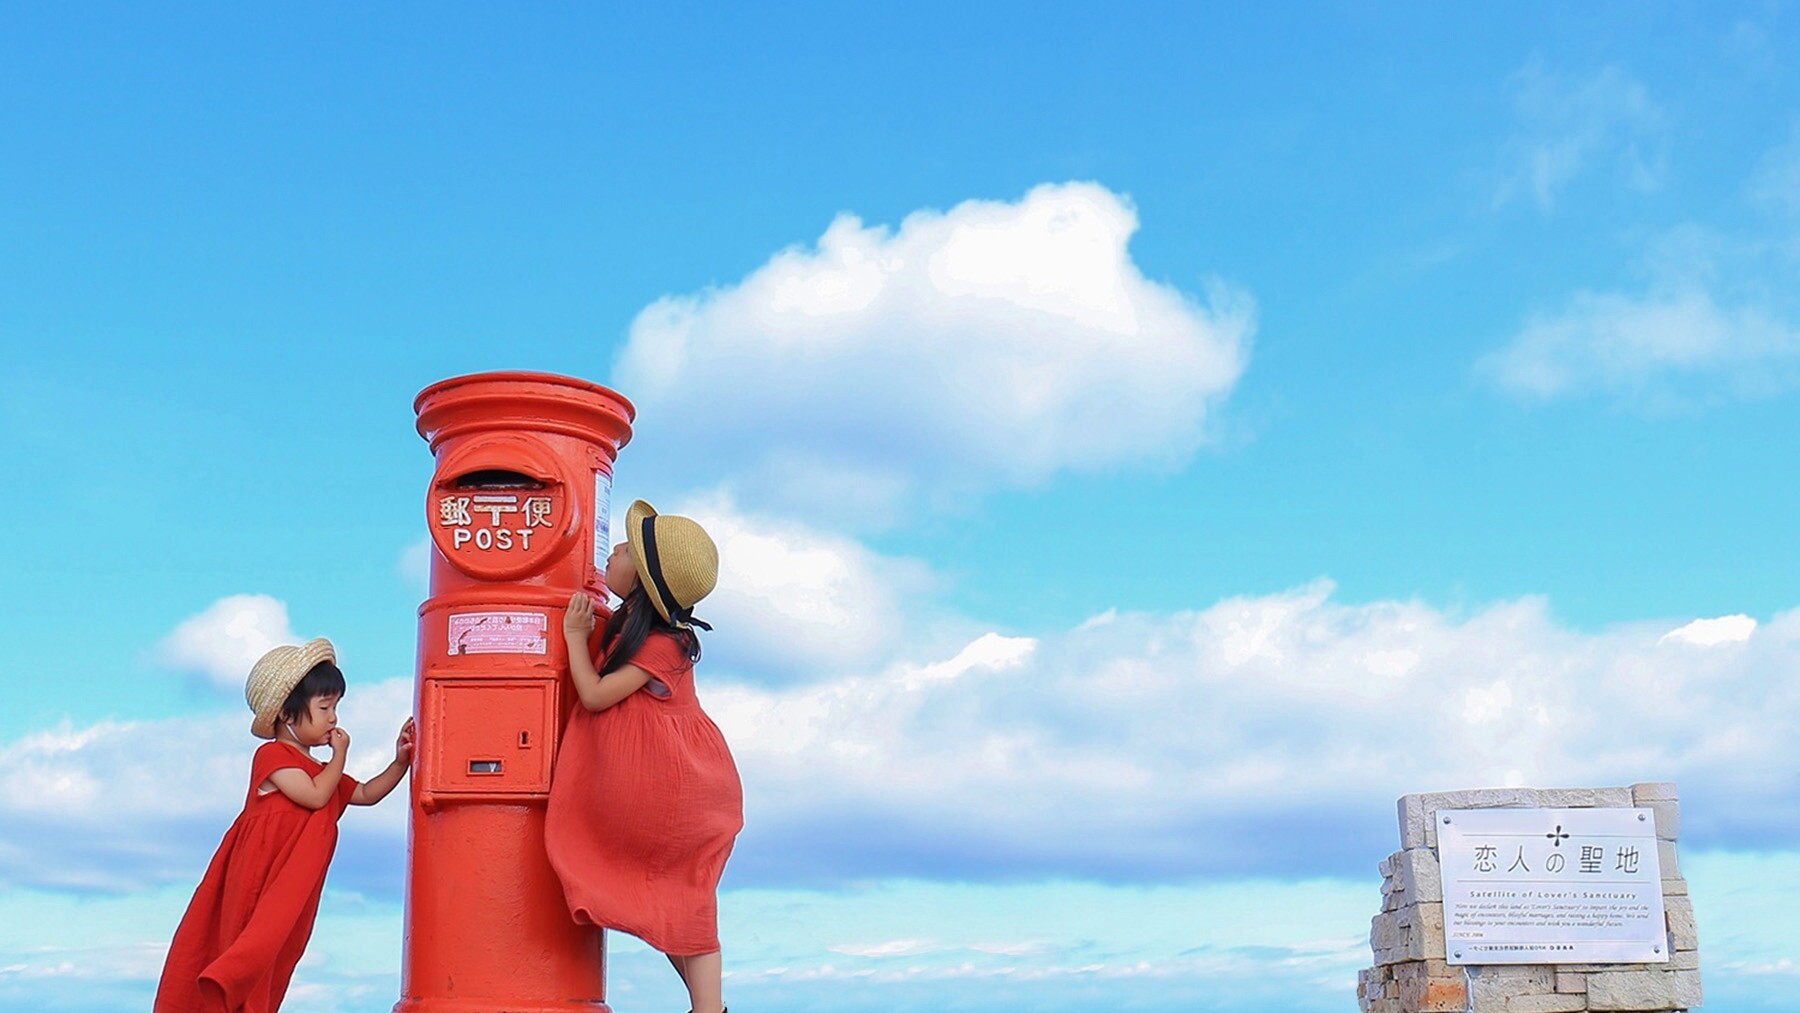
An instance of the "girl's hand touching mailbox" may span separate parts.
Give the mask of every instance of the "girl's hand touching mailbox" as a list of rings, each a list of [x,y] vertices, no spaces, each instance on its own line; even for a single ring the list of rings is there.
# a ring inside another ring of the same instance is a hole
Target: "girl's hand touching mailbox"
[[[414,720],[409,717],[404,723],[397,737],[395,749],[395,764],[408,767],[414,751],[415,731]]]
[[[374,805],[387,796],[408,772],[415,744],[415,729],[413,719],[409,717],[403,724],[396,739],[394,760],[380,773],[357,786],[351,798],[351,805]]]
[[[572,595],[567,605],[563,619],[563,630],[566,638],[572,642],[579,640],[584,646],[594,627],[595,622],[593,601],[584,593],[579,591]]]

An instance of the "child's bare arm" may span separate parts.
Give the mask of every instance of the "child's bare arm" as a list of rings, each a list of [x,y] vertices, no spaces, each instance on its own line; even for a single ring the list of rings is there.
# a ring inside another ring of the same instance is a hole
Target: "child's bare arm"
[[[572,596],[565,612],[563,627],[572,680],[580,702],[588,711],[601,711],[611,707],[646,685],[652,677],[648,671],[633,665],[625,665],[600,678],[588,653],[587,640],[594,621],[592,601],[583,593],[578,592]]]
[[[403,778],[409,768],[414,746],[414,721],[409,717],[403,725],[396,742],[395,758],[381,773],[357,785],[350,800],[353,805],[374,805],[387,796]]]
[[[341,729],[332,729],[330,743],[333,751],[332,756],[318,776],[309,777],[299,768],[284,768],[271,773],[269,780],[274,786],[295,803],[309,809],[320,809],[328,802],[336,791],[343,772],[349,741],[348,735]]]
[[[590,711],[602,711],[616,704],[648,684],[652,676],[648,671],[633,665],[624,665],[602,678],[595,674],[593,664],[582,654],[579,662],[586,672],[580,674],[573,660],[571,667],[578,695],[583,706]]]

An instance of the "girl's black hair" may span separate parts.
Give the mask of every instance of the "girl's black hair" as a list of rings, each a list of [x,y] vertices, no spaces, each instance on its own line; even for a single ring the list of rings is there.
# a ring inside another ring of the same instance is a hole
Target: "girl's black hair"
[[[631,662],[652,630],[665,633],[675,637],[691,662],[697,662],[702,655],[698,635],[692,628],[680,629],[667,622],[652,606],[645,588],[641,584],[625,596],[620,606],[607,620],[601,642],[606,650],[597,671],[603,676]]]
[[[323,696],[342,697],[346,690],[346,683],[342,673],[332,661],[322,661],[311,668],[290,693],[280,709],[280,718],[284,721],[297,721],[306,715],[314,698]]]

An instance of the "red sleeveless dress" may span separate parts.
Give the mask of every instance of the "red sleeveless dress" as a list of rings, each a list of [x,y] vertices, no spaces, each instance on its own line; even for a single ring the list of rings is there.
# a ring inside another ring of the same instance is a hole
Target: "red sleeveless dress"
[[[260,747],[254,757],[245,808],[223,838],[173,938],[153,1007],[156,1013],[270,1013],[278,1009],[310,935],[327,869],[337,841],[337,823],[357,785],[356,780],[343,775],[333,798],[318,810],[305,809],[277,790],[258,796],[256,788],[278,770],[293,766],[315,777],[325,766],[284,743],[270,742]]]
[[[567,725],[556,757],[546,819],[545,842],[549,860],[561,881],[571,915],[577,922],[627,932],[666,954],[693,955],[719,951],[716,888],[743,821],[740,777],[720,730],[701,709],[693,686],[693,666],[673,636],[652,632],[631,663],[649,672],[656,681],[602,712],[577,707]]]

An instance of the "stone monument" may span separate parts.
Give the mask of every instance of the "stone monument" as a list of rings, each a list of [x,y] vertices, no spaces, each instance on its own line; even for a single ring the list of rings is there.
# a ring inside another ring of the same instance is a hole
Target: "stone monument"
[[[1358,996],[1363,1013],[1560,1013],[1687,1010],[1702,1002],[1695,915],[1676,859],[1680,806],[1674,783],[1639,783],[1630,787],[1561,789],[1508,788],[1406,795],[1398,803],[1401,849],[1380,863],[1383,904],[1371,927],[1373,966],[1359,973]],[[1464,824],[1494,825],[1507,819],[1491,810],[1542,810],[1515,814],[1523,832],[1485,836],[1473,850],[1461,834]],[[1593,952],[1628,953],[1642,962],[1574,962]],[[1645,918],[1655,918],[1659,898],[1662,930],[1644,938]],[[1626,834],[1598,830],[1583,838],[1582,825],[1632,828]],[[1447,934],[1445,900],[1447,879],[1454,899]],[[1637,943],[1619,941],[1635,931]]]

